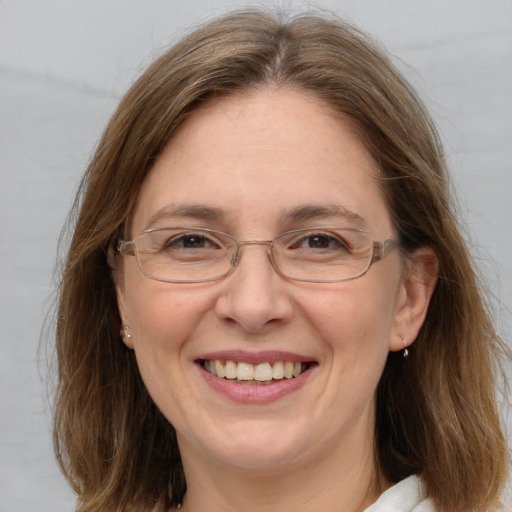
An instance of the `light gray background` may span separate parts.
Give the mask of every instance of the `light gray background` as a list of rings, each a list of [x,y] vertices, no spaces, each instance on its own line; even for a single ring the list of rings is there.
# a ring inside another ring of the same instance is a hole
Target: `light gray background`
[[[52,455],[49,406],[44,397],[46,368],[43,355],[37,353],[41,327],[49,305],[57,240],[76,187],[102,129],[120,96],[157,51],[170,43],[190,27],[231,8],[249,5],[245,2],[225,0],[172,1],[168,0],[0,0],[0,447],[0,512],[18,512],[30,510],[72,511],[74,498],[56,468]],[[512,297],[512,92],[512,0],[331,0],[316,4],[336,11],[360,25],[382,41],[395,56],[432,111],[442,133],[453,172],[462,215],[468,226],[468,234],[497,299],[501,301],[498,311],[503,334],[510,340]],[[296,10],[306,2],[281,2],[281,7]]]

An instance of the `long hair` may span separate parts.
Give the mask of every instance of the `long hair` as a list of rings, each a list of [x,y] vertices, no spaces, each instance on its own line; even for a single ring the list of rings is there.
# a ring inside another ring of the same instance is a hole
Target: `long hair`
[[[413,473],[421,474],[436,507],[444,512],[485,511],[495,503],[506,479],[509,455],[496,408],[495,389],[496,360],[503,345],[494,330],[466,243],[461,235],[451,201],[442,148],[434,125],[418,98],[378,45],[357,29],[333,17],[304,15],[286,21],[259,11],[241,11],[216,20],[193,32],[157,59],[125,95],[107,127],[83,179],[73,213],[74,229],[60,283],[56,337],[59,378],[55,416],[55,449],[62,468],[78,495],[80,512],[150,510],[157,504],[164,510],[182,500],[186,486],[174,429],[154,405],[141,379],[133,353],[120,341],[120,321],[109,259],[112,242],[127,223],[142,183],[167,142],[190,114],[213,97],[261,87],[291,88],[315,94],[335,113],[350,119],[358,134],[380,167],[380,183],[406,254],[420,247],[431,247],[439,259],[439,276],[425,322],[405,364],[395,353],[390,353],[377,391],[376,456],[381,471],[393,483]]]

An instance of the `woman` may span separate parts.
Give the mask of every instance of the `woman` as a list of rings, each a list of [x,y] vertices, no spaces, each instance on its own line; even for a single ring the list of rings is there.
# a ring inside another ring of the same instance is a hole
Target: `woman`
[[[432,122],[414,93],[388,60],[364,34],[338,20],[305,15],[287,22],[257,11],[244,11],[216,20],[188,36],[156,61],[129,90],[109,124],[84,179],[78,203],[75,229],[62,279],[57,332],[59,382],[55,434],[57,457],[79,497],[79,510],[323,510],[480,511],[497,509],[507,473],[507,449],[496,409],[493,374],[502,345],[490,322],[468,251],[456,226],[441,146]]]

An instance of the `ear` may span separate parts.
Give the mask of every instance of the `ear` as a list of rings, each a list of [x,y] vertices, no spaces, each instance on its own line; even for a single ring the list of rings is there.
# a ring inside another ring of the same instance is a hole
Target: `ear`
[[[430,301],[436,285],[438,272],[438,260],[434,251],[428,247],[418,248],[412,255],[407,256],[405,273],[399,294],[392,333],[389,346],[389,351],[399,351],[413,343],[417,336],[425,319]]]
[[[133,349],[134,347],[132,336],[127,332],[127,328],[129,325],[129,321],[127,311],[123,273],[123,266],[120,258],[115,258],[113,246],[112,245],[109,249],[108,259],[111,270],[111,275],[116,291],[117,303],[122,326],[121,329],[120,334],[123,341],[128,348]]]

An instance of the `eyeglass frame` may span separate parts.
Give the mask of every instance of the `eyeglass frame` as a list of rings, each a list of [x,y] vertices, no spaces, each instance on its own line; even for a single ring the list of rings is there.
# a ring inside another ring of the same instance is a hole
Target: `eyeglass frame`
[[[372,241],[371,249],[372,253],[368,265],[365,270],[355,276],[332,280],[322,280],[292,277],[284,273],[275,262],[274,251],[274,243],[276,239],[288,234],[319,230],[346,230],[359,232],[369,235],[367,231],[360,229],[348,227],[318,226],[289,230],[279,234],[271,240],[238,240],[231,235],[222,231],[209,228],[197,227],[168,226],[159,228],[151,228],[141,231],[131,240],[117,239],[116,249],[119,254],[135,256],[138,269],[146,278],[162,282],[180,284],[191,284],[216,281],[228,276],[236,267],[240,259],[240,247],[247,245],[267,245],[271,248],[267,254],[273,268],[281,277],[301,282],[324,283],[332,283],[348,281],[360,278],[367,273],[373,264],[386,258],[393,249],[401,245],[400,239],[393,238],[382,241]],[[165,279],[148,275],[142,268],[137,253],[136,238],[143,234],[165,230],[185,230],[189,231],[196,230],[220,234],[229,238],[236,243],[236,250],[231,260],[229,269],[221,275],[209,278],[193,280]]]

